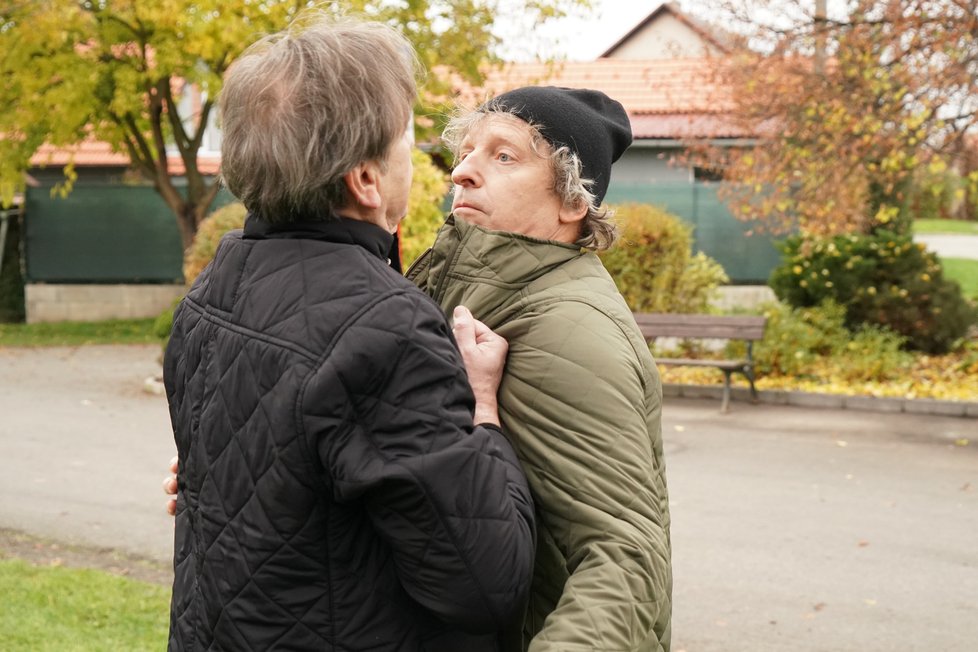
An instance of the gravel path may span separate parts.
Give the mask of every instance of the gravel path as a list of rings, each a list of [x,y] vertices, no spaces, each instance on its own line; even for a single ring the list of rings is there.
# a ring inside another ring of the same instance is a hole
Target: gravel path
[[[915,241],[924,243],[929,250],[933,251],[943,258],[955,258],[978,259],[978,235],[922,234],[914,236]]]

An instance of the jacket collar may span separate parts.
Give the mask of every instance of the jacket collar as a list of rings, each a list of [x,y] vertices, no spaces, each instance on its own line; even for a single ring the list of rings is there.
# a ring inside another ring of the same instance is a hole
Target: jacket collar
[[[490,230],[467,222],[451,215],[438,233],[433,249],[433,259],[441,258],[440,262],[451,266],[453,272],[469,277],[501,283],[518,285],[530,282],[572,259],[582,256],[582,251],[578,246],[507,232]]]
[[[438,233],[434,245],[408,272],[408,278],[424,290],[449,314],[455,306],[462,304],[471,309],[478,318],[494,329],[507,318],[506,308],[528,285],[563,266],[584,256],[586,252],[575,246],[552,241],[541,240],[513,233],[489,230],[450,216]]]
[[[381,259],[389,261],[396,244],[394,236],[378,226],[367,222],[336,216],[323,220],[304,220],[285,223],[272,223],[250,212],[245,221],[243,239],[311,239],[359,246]]]

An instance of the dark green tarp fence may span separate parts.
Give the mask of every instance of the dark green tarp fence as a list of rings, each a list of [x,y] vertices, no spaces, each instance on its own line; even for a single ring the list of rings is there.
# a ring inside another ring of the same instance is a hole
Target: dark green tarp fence
[[[182,247],[175,218],[158,194],[149,187],[94,183],[90,185],[77,184],[66,199],[51,197],[49,185],[27,189],[25,206],[24,235],[27,281],[58,283],[166,283],[182,281]],[[660,206],[694,225],[694,250],[703,252],[718,261],[734,283],[765,283],[779,256],[768,235],[749,235],[749,227],[734,218],[716,196],[716,183],[673,183],[634,185],[612,184],[606,199],[609,203],[638,202]],[[221,191],[211,210],[234,200],[228,192]]]
[[[770,235],[749,233],[750,226],[736,219],[717,197],[717,184],[698,182],[694,184],[680,182],[636,185],[611,184],[605,201],[609,203],[639,202],[662,207],[669,212],[678,215],[694,227],[694,251],[701,251],[721,264],[732,282],[765,284],[772,270],[780,261],[780,255],[774,246]]]
[[[176,218],[154,189],[142,186],[102,185],[76,185],[66,199],[51,196],[49,187],[28,188],[25,204],[24,237],[27,281],[57,283],[182,283],[182,246]],[[222,190],[212,209],[224,204],[233,198]]]

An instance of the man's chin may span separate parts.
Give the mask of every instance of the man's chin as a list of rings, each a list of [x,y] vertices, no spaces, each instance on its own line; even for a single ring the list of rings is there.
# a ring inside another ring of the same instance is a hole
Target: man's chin
[[[455,208],[453,208],[453,215],[459,217],[467,222],[475,224],[481,224],[484,219],[485,215],[481,210],[466,206]]]

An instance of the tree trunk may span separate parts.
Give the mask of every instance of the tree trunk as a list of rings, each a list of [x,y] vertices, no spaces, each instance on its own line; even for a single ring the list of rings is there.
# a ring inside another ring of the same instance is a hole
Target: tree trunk
[[[184,206],[183,210],[176,214],[177,221],[181,237],[183,255],[185,257],[193,242],[197,227],[196,207],[188,202]]]

